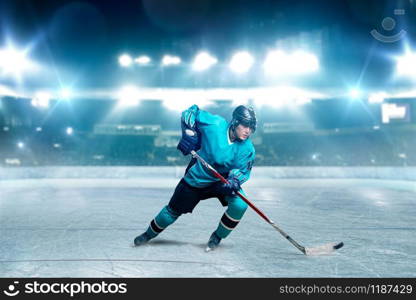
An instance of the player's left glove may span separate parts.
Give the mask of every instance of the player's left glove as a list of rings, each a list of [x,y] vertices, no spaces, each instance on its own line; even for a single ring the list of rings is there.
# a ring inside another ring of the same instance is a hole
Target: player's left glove
[[[220,189],[222,193],[223,194],[227,196],[234,196],[235,194],[235,192],[239,191],[241,188],[241,184],[238,178],[232,174],[227,178],[228,183],[223,183],[220,188]]]
[[[197,130],[189,127],[183,122],[181,123],[182,129],[182,137],[177,147],[177,149],[181,151],[184,156],[188,155],[192,150],[198,151],[201,147],[201,143],[200,134],[198,134]]]

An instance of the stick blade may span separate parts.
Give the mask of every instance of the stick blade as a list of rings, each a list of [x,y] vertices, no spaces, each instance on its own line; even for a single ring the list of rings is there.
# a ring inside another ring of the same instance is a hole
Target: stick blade
[[[319,246],[313,247],[305,248],[305,254],[310,256],[327,255],[328,255],[341,248],[345,244],[342,242],[338,243],[330,243]]]

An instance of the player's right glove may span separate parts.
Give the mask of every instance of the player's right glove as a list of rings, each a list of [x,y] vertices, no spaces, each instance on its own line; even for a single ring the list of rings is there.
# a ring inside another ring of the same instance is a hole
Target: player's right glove
[[[182,120],[181,124],[182,130],[182,137],[177,147],[177,149],[181,151],[184,156],[188,155],[193,150],[197,151],[201,148],[201,143],[200,134],[198,134],[197,130],[189,127]]]
[[[241,184],[238,178],[231,174],[227,179],[228,183],[223,183],[220,187],[220,192],[225,195],[228,196],[234,196],[235,194],[235,192],[239,191],[241,187]]]

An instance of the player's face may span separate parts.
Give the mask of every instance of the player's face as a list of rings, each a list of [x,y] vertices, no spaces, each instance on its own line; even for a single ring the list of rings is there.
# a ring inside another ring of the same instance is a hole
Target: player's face
[[[236,128],[235,132],[236,132],[237,137],[241,140],[246,140],[250,136],[252,132],[251,128],[245,126],[241,124],[239,124]]]

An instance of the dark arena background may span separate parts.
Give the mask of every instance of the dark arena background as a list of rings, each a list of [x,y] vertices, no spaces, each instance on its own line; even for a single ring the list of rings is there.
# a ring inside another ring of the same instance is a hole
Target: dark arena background
[[[257,278],[296,277],[414,277],[416,269],[416,43],[416,1],[345,1],[277,1],[265,0],[251,1],[177,0],[93,1],[5,0],[0,2],[0,277],[198,277]],[[238,227],[214,252],[203,252],[209,237],[225,210],[215,198],[201,201],[192,214],[183,215],[156,239],[141,247],[133,247],[133,239],[145,230],[152,219],[169,200],[191,158],[175,149],[181,137],[181,112],[194,104],[229,121],[234,108],[241,104],[254,106],[259,126],[251,138],[256,150],[256,157],[250,180],[242,186],[249,199],[301,245],[309,246],[342,241],[345,246],[330,255],[308,256],[301,253],[249,208]]]

